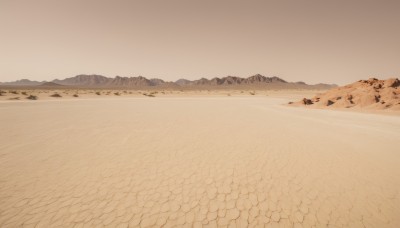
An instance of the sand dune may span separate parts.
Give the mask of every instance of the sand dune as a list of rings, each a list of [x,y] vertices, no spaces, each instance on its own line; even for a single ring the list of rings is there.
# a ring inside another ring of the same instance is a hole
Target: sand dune
[[[164,97],[148,98],[143,96],[138,98],[102,98],[87,100],[46,100],[0,103],[0,227],[217,227],[348,227],[400,227],[400,158],[399,154],[400,116],[390,116],[311,109],[297,109],[280,105],[295,97],[274,98],[265,96],[231,97]]]
[[[361,80],[352,84],[331,89],[325,93],[317,95],[311,99],[305,98],[298,102],[290,103],[293,105],[302,106],[306,105],[307,106],[322,108],[351,108],[373,110],[387,110],[400,111],[400,80],[396,78],[385,80],[379,80],[375,78],[373,78],[366,80]]]

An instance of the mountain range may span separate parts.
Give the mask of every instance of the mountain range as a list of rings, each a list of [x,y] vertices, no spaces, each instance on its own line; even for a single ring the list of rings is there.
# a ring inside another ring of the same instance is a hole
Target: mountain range
[[[293,89],[297,88],[304,89],[327,89],[338,86],[333,84],[323,84],[309,85],[303,82],[288,82],[276,76],[268,77],[258,74],[245,78],[234,76],[228,76],[220,78],[216,77],[211,79],[202,78],[197,80],[180,79],[174,82],[169,82],[156,78],[148,79],[142,76],[134,77],[125,77],[117,76],[114,78],[107,77],[100,75],[92,74],[94,75],[86,75],[82,74],[73,77],[67,78],[61,80],[57,79],[47,82],[31,81],[27,79],[18,80],[13,82],[5,82],[0,84],[0,85],[17,86],[54,86],[59,85],[75,87],[106,88],[132,88],[155,87],[176,88],[189,87],[189,88],[204,87],[266,87],[265,86],[273,88],[289,88]]]

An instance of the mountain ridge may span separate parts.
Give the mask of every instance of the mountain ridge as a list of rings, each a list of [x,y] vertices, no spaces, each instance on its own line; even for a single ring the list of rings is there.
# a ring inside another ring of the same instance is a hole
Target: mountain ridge
[[[294,88],[298,87],[301,88],[309,88],[326,89],[338,86],[337,85],[320,83],[315,85],[310,85],[303,82],[302,83],[294,82],[288,82],[276,76],[268,77],[258,74],[253,75],[246,78],[235,76],[215,77],[210,79],[202,78],[196,80],[180,79],[173,81],[167,81],[157,78],[147,78],[142,76],[132,77],[127,77],[117,76],[112,78],[96,74],[82,74],[70,77],[63,79],[55,79],[49,82],[55,83],[60,85],[78,87],[105,87],[103,88],[111,87],[126,88],[149,87],[191,87],[189,88],[206,86],[215,87],[243,86],[247,87],[252,86],[260,87],[268,85],[271,86]],[[47,82],[31,81],[27,79],[24,79],[11,82],[2,83],[1,85],[32,86],[40,85]]]
[[[37,81],[32,81],[28,79],[19,79],[21,80],[17,80],[12,82],[0,82],[0,85],[14,85],[29,86],[33,86],[40,85],[46,82],[47,81],[41,81],[43,82]]]

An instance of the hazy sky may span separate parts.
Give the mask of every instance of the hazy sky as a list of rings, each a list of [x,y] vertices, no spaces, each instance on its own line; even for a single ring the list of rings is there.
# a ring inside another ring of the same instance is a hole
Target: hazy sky
[[[310,0],[242,1],[228,0],[180,0],[139,1],[131,0],[0,0],[0,81],[10,81],[23,78],[35,80],[46,80],[69,77],[79,74],[100,74],[111,77],[118,76],[136,76],[157,77],[167,80],[182,78],[194,79],[199,78],[232,75],[243,77],[258,73],[268,76],[277,76],[290,81],[304,81],[310,83],[324,82],[341,84],[372,76],[384,78],[393,77],[400,77],[400,0],[336,0],[332,1]]]

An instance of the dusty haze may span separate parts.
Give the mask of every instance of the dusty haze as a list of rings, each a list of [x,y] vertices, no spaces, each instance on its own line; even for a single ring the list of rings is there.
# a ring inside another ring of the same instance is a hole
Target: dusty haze
[[[83,73],[97,73],[112,77],[116,75],[158,77],[168,81],[184,77],[190,79],[231,75],[246,76],[256,73],[279,76],[289,81],[305,81],[311,83],[325,82],[343,84],[372,76],[384,78],[399,76],[400,48],[400,1],[394,1],[285,1],[85,1],[70,0],[66,1],[50,1],[44,0],[30,1],[0,0],[0,26],[2,30],[0,41],[0,81],[10,81],[23,78],[35,80],[44,80],[69,77]]]

